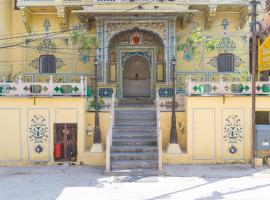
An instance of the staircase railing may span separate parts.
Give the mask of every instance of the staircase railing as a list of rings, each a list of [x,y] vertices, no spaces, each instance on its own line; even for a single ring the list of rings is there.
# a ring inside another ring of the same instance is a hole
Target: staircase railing
[[[111,170],[110,164],[111,164],[110,156],[112,143],[112,131],[114,126],[115,114],[115,93],[113,93],[112,96],[112,100],[110,114],[111,118],[109,127],[107,131],[106,140],[106,172],[110,172]]]
[[[158,170],[161,171],[162,171],[162,130],[160,126],[160,115],[159,98],[159,94],[157,91],[156,98],[156,112],[157,128],[157,137],[158,153]]]

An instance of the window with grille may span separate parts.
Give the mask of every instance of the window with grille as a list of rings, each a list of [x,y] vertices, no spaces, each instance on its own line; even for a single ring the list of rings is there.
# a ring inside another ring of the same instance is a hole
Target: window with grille
[[[39,73],[56,73],[56,59],[54,55],[41,55],[39,59]]]
[[[270,113],[267,111],[256,111],[256,124],[268,124],[269,126],[270,122]]]
[[[217,62],[218,72],[234,72],[235,58],[233,54],[229,53],[221,53],[223,54],[219,54],[217,58]]]

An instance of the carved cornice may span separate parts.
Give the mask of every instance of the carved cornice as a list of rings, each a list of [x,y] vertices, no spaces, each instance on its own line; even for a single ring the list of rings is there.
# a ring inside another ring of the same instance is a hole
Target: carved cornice
[[[240,28],[243,29],[246,24],[247,20],[248,22],[249,17],[248,13],[249,15],[249,7],[247,6],[244,8],[243,9],[240,13]]]
[[[22,18],[22,20],[25,26],[25,28],[27,32],[27,33],[31,33],[32,29],[32,18],[31,13],[26,9],[28,8],[21,8],[20,10]]]
[[[216,13],[217,6],[215,5],[208,5],[208,7],[205,13],[205,29],[210,29],[212,26]]]
[[[69,15],[67,9],[63,6],[58,6],[57,8],[56,6],[58,19],[59,23],[59,26],[62,31],[64,31],[68,29]]]

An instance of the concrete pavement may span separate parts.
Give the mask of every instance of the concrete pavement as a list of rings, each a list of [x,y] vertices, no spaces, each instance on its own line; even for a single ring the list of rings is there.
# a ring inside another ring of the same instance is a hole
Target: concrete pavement
[[[20,167],[0,167],[0,200],[7,200],[87,200],[97,199],[124,200],[139,200],[174,199],[178,200],[187,199],[201,200],[226,199],[243,200],[256,199],[270,199],[270,168],[265,167],[253,169],[248,165],[169,165],[165,166],[165,176],[155,177],[130,177],[126,176],[118,177],[103,176],[103,168],[84,166],[72,166],[64,165],[62,166],[42,166]]]

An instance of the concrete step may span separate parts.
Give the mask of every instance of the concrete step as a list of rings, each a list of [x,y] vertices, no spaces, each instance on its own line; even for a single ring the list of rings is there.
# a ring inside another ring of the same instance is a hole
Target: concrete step
[[[136,176],[142,177],[146,177],[162,175],[162,173],[157,170],[153,169],[124,169],[122,170],[114,170],[110,172],[105,172],[105,175],[116,176],[133,176],[138,177]]]
[[[137,139],[143,138],[150,139],[150,138],[154,140],[157,140],[157,136],[156,134],[148,133],[136,133],[132,134],[132,133],[125,134],[121,134],[117,133],[119,134],[113,134],[113,140],[116,139],[135,139],[139,138]]]
[[[139,146],[137,145],[141,146],[146,145],[144,146],[150,145],[148,146],[153,146],[157,145],[157,141],[156,139],[148,138],[139,138],[141,139],[137,138],[136,139],[130,138],[131,139],[122,138],[124,139],[120,138],[122,139],[113,139],[112,141],[112,145],[119,146],[128,145]]]
[[[140,153],[136,152],[134,153],[112,153],[111,156],[112,161],[121,160],[157,160],[158,158],[158,153],[156,152],[144,152]]]
[[[147,114],[152,115],[156,113],[156,111],[152,109],[147,109],[149,110],[145,109],[115,109],[115,113],[117,116],[117,114],[121,115],[125,115],[134,114],[132,115]]]
[[[136,121],[132,122],[130,121],[126,121],[118,122],[120,121],[115,121],[114,126],[116,127],[120,126],[124,128],[125,127],[156,127],[156,121],[142,121],[140,122]]]
[[[116,161],[112,161],[111,166],[112,170],[115,171],[113,170],[130,169],[158,169],[158,161],[156,160],[120,160]]]
[[[138,132],[136,131],[145,132],[150,132],[152,131],[156,133],[157,131],[157,130],[156,126],[147,126],[143,127],[141,126],[132,127],[134,126],[130,127],[116,126],[114,126],[113,129],[113,133],[115,133],[122,132],[120,133],[129,132],[134,132],[132,131]]]
[[[122,121],[140,121],[151,120],[155,121],[156,119],[156,115],[148,115],[150,116],[140,115],[136,116],[132,115],[122,115],[124,116],[115,115],[115,121],[121,120]]]
[[[124,145],[122,146],[112,146],[111,148],[111,152],[114,153],[115,151],[115,153],[119,152],[117,153],[124,152],[129,153],[138,152],[136,153],[143,152],[157,152],[158,148],[157,146],[144,146],[146,145],[141,146],[137,145],[138,146],[130,146]]]

